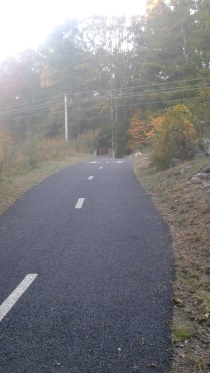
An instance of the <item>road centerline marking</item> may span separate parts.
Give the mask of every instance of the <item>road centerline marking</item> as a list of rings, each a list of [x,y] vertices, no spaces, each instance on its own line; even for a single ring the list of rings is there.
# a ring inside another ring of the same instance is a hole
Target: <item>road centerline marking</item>
[[[89,175],[88,180],[92,180],[94,177],[95,176],[90,176]]]
[[[91,164],[101,163],[102,162],[94,161],[88,161],[90,162],[85,162]]]
[[[102,165],[101,167],[100,165],[99,169],[103,169]]]
[[[0,322],[6,315],[8,313],[18,300],[24,293],[27,289],[30,286],[37,276],[37,274],[28,274],[16,288],[1,305],[0,308]]]
[[[79,209],[83,207],[82,206],[84,202],[85,198],[79,198],[75,207],[75,209]]]

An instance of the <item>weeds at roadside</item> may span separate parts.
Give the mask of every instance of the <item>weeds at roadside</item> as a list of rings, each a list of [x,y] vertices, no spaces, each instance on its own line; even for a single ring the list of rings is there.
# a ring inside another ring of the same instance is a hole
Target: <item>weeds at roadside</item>
[[[174,292],[173,296],[174,308],[172,334],[172,338],[174,350],[174,358],[172,370],[173,373],[197,373],[199,372],[210,373],[210,283],[209,279],[210,273],[210,231],[209,227],[210,217],[210,187],[204,187],[202,182],[195,184],[191,182],[192,176],[199,172],[210,160],[203,158],[194,160],[180,164],[177,166],[161,172],[157,172],[150,164],[148,154],[147,157],[147,168],[144,160],[140,158],[134,160],[133,165],[135,173],[140,183],[145,189],[156,207],[169,225],[173,242],[173,247],[176,263],[176,280],[174,284]],[[143,162],[144,168],[140,167]]]
[[[58,138],[41,140],[33,138],[20,142],[15,142],[10,138],[6,139],[0,142],[0,214],[10,205],[26,191],[45,178],[62,169],[72,164],[91,158],[91,154],[75,152],[75,144],[71,143],[71,142],[67,144],[65,141]]]
[[[45,162],[37,168],[21,174],[14,174],[4,175],[0,184],[0,214],[6,210],[12,203],[23,195],[23,193],[30,189],[32,187],[40,182],[47,177],[52,175],[57,172],[69,166],[92,158],[91,154],[75,154],[70,155],[72,156],[62,160],[50,160]]]
[[[174,324],[173,326],[172,324],[173,341],[173,343],[179,342],[183,342],[187,341],[190,337],[190,333],[187,329],[186,327],[178,325],[178,326]]]

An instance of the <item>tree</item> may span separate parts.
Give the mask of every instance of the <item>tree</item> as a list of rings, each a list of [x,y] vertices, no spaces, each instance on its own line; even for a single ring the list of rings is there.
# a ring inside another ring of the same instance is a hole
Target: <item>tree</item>
[[[148,129],[147,125],[143,119],[142,112],[138,109],[133,115],[131,118],[128,133],[130,137],[129,138],[129,146],[132,151],[138,150],[140,145],[141,144],[145,144],[148,142],[147,137]]]
[[[0,99],[0,104],[1,108],[0,113],[0,117],[7,127],[8,130],[18,139],[23,139],[30,134],[28,132],[34,132],[35,125],[40,112],[38,107],[36,111],[32,103],[41,98],[42,92],[40,82],[40,73],[42,66],[42,58],[39,52],[31,50],[26,50],[14,58],[9,58],[2,63],[0,67],[1,74],[0,75],[0,82],[2,87]]]
[[[113,143],[118,156],[128,153],[128,139],[137,136],[138,140],[133,148],[143,141],[150,141],[142,135],[153,137],[157,130],[157,125],[166,109],[180,102],[189,106],[201,128],[204,122],[208,128],[209,115],[208,96],[210,60],[209,43],[209,29],[208,25],[210,14],[209,0],[148,0],[146,15],[128,18],[122,17],[90,17],[84,21],[69,20],[53,30],[46,42],[38,51],[26,51],[16,58],[11,58],[0,66],[0,119],[4,121],[11,133],[16,134],[16,139],[25,139],[35,131],[40,136],[52,137],[64,136],[64,95],[67,95],[69,127],[70,138],[76,138],[87,131],[100,129],[100,143],[107,147]],[[141,113],[133,129],[129,120],[135,107],[141,107]],[[144,122],[138,133],[137,124],[138,120]]]

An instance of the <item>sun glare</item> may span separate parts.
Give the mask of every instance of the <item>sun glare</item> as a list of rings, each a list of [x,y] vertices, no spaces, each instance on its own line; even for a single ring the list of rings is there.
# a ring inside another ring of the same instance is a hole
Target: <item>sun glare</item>
[[[9,2],[3,2],[1,6],[0,21],[0,62],[8,56],[12,55],[27,48],[37,48],[46,38],[54,26],[61,24],[68,18],[84,18],[93,15],[106,15],[108,16],[125,15],[129,16],[143,14],[145,10],[145,6],[146,0],[140,1],[132,0],[123,3],[121,0],[100,2],[97,0],[81,0],[78,2],[70,3],[69,0],[43,0],[37,0],[36,2],[29,0],[13,0]]]

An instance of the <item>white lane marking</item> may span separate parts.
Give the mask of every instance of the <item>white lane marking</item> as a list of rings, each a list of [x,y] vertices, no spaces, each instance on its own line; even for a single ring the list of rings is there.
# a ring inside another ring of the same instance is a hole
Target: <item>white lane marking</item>
[[[100,163],[102,162],[94,161],[90,161],[92,162],[87,162],[85,163],[92,164]]]
[[[100,168],[99,166],[99,169],[103,169],[102,165]]]
[[[75,209],[79,209],[83,207],[82,206],[84,202],[85,198],[79,198],[75,207]]]
[[[18,300],[32,283],[35,279],[37,276],[37,274],[28,274],[23,280],[17,287],[1,305],[0,308],[0,322],[6,315],[15,304]]]
[[[116,161],[113,163],[119,163],[117,164],[124,163],[128,163],[130,161],[128,160],[122,160],[120,161]]]
[[[105,163],[109,164],[109,162],[107,162]]]
[[[92,180],[94,177],[95,176],[92,176],[88,177],[88,180]]]

